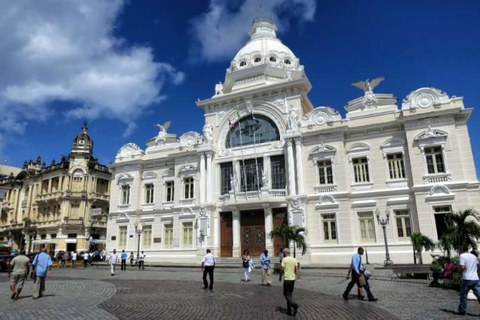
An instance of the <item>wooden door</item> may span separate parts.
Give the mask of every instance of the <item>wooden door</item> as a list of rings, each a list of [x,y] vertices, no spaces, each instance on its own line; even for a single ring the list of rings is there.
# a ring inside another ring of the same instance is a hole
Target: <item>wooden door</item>
[[[278,227],[280,227],[283,223],[287,224],[287,213],[286,208],[274,208],[272,209],[273,221],[273,228]],[[278,237],[275,237],[273,242],[274,248],[274,252],[271,256],[278,256],[278,254],[280,250],[280,248],[284,248],[285,244],[284,246],[283,240]]]
[[[232,221],[232,212],[221,212],[220,215],[220,234],[221,232],[220,238],[221,244],[220,257],[232,257],[233,242]]]
[[[264,225],[265,221],[264,216],[264,210],[254,210],[250,211],[241,211],[241,252],[243,253],[244,250],[249,250],[251,256],[260,256],[265,249],[265,229]]]

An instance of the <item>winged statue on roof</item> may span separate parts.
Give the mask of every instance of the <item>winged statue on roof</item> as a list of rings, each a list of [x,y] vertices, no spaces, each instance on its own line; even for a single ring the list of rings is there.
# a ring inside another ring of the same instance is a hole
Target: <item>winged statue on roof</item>
[[[373,89],[381,83],[385,78],[386,77],[379,77],[375,79],[374,79],[371,81],[368,79],[364,81],[358,81],[351,84],[351,85],[360,89],[364,91],[365,92],[373,92]]]
[[[165,141],[167,131],[171,124],[171,121],[166,121],[163,125],[161,124],[154,124],[159,128],[159,132],[156,138],[155,137],[155,142],[158,144],[159,141]]]

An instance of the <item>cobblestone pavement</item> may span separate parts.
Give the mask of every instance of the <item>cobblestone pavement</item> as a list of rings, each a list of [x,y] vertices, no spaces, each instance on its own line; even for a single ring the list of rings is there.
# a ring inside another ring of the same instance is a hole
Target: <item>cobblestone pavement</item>
[[[202,290],[201,269],[167,268],[148,268],[144,271],[132,269],[125,272],[117,271],[116,277],[111,277],[106,266],[99,267],[54,270],[52,277],[47,279],[46,296],[35,301],[31,298],[33,286],[31,280],[27,281],[20,299],[16,301],[10,300],[8,281],[5,273],[0,273],[0,319],[194,319],[283,319],[292,318],[284,315],[285,302],[278,276],[273,275],[273,287],[260,287],[260,270],[256,269],[252,274],[252,281],[247,283],[241,281],[243,274],[242,269],[215,269],[215,283],[213,292]],[[302,271],[303,287],[295,289],[294,297],[301,306],[297,319],[453,319],[458,306],[458,295],[457,291],[426,287],[426,280],[405,280],[395,281],[386,273],[380,270],[375,270],[371,282],[372,292],[380,300],[376,302],[366,302],[355,300],[343,301],[341,295],[348,282],[345,278],[346,270],[306,270]],[[477,318],[480,313],[480,305],[474,301],[469,301],[467,317],[457,317],[462,319]]]

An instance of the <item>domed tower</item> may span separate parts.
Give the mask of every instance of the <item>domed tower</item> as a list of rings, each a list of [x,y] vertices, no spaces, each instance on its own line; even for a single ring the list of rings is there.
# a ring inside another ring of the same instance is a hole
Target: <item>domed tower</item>
[[[277,27],[270,18],[261,17],[254,19],[250,33],[250,40],[238,52],[232,61],[227,71],[222,93],[229,93],[263,85],[268,85],[305,78],[304,68],[300,65],[299,60],[291,50],[278,39],[276,35]]]
[[[84,122],[83,126],[82,127],[82,132],[80,133],[74,138],[72,150],[71,149],[72,154],[82,154],[90,156],[93,154],[93,141],[89,134],[87,133],[88,129],[87,122]]]

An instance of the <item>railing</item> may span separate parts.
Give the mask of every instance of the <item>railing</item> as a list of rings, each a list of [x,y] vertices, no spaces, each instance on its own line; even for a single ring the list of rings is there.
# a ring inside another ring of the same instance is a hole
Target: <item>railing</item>
[[[180,198],[179,203],[183,205],[189,204],[191,204],[195,203],[196,199],[194,198],[192,199],[181,199]]]
[[[107,201],[109,200],[109,196],[110,195],[101,193],[95,192],[91,192],[89,197],[96,198],[103,200],[107,200]]]
[[[278,189],[274,190],[270,190],[269,193],[271,197],[285,197],[286,195],[286,191],[283,189]]]
[[[314,189],[315,193],[329,193],[334,192],[338,190],[338,187],[335,185],[328,185],[326,186],[315,186]]]
[[[64,218],[64,224],[67,225],[83,225],[83,218]]]
[[[442,183],[447,182],[452,180],[451,175],[449,174],[439,174],[441,175],[430,176],[426,176],[423,178],[424,184],[429,184]]]

